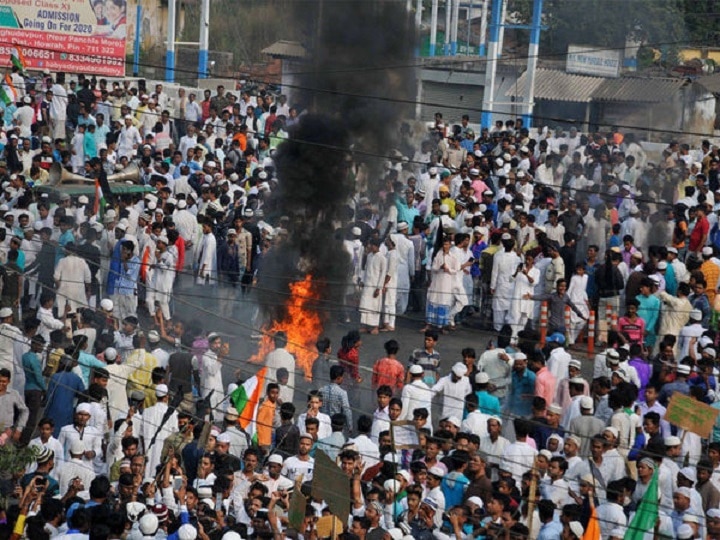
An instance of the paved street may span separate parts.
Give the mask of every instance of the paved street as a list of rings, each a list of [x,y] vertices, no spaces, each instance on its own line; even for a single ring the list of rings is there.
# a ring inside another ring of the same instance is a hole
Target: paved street
[[[411,313],[398,318],[395,332],[376,335],[363,334],[362,346],[360,354],[361,372],[364,379],[355,396],[351,396],[354,420],[361,414],[373,414],[375,400],[370,385],[372,364],[384,355],[383,344],[390,339],[396,339],[400,345],[399,359],[405,363],[413,349],[423,345],[423,336],[420,330],[424,325],[419,313]],[[216,309],[206,308],[211,312],[218,314],[219,318],[203,312],[201,316],[206,323],[206,330],[220,331],[230,336],[231,354],[225,365],[223,372],[226,386],[235,379],[235,372],[239,367],[243,378],[250,376],[261,366],[246,361],[258,351],[258,340],[251,337],[257,330],[252,324],[252,318],[256,308],[251,302],[243,300],[238,303],[233,316],[234,324],[227,319],[228,313],[219,314]],[[479,357],[486,348],[490,340],[496,340],[492,334],[469,327],[460,326],[455,332],[441,336],[437,347],[441,354],[441,372],[446,375],[453,363],[461,360],[461,349],[468,347],[474,347]],[[356,324],[338,323],[331,315],[323,333],[331,339],[333,354],[340,348],[342,336],[350,330],[357,328]],[[299,412],[305,408],[307,393],[314,385],[299,377],[296,382],[295,404]],[[590,362],[583,361],[583,374],[589,381],[593,373]],[[203,299],[186,297],[186,301],[194,305],[199,305]]]

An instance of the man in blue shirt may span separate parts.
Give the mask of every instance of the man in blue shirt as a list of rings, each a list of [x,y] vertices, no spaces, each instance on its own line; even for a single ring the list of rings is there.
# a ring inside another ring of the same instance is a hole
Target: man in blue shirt
[[[500,416],[500,402],[498,398],[488,393],[489,375],[484,372],[476,373],[475,380],[477,390],[475,392],[478,398],[479,406],[480,413],[496,416]]]
[[[58,242],[58,246],[56,250],[55,266],[65,255],[64,245],[65,246],[70,243],[74,243],[75,240],[73,232],[74,220],[71,216],[62,216],[60,219],[59,226],[61,233]]]
[[[543,499],[538,502],[538,509],[539,519],[542,524],[538,533],[537,540],[556,540],[562,537],[563,526],[559,521],[555,520],[554,516],[556,508],[555,504],[549,499]]]
[[[121,254],[120,263],[117,276],[115,282],[115,293],[113,298],[118,318],[122,320],[129,316],[137,314],[137,284],[140,267],[140,261],[138,257],[134,255],[135,245],[133,241],[123,241],[121,245]]]
[[[511,385],[509,397],[507,401],[508,412],[515,416],[522,417],[529,417],[532,411],[532,401],[534,396],[535,380],[535,374],[527,368],[527,358],[524,353],[518,352],[515,356],[512,375],[511,376]]]
[[[29,411],[28,422],[21,438],[21,443],[28,444],[39,419],[40,412],[42,411],[42,400],[47,388],[42,372],[42,364],[39,356],[42,352],[46,341],[42,335],[35,335],[30,342],[30,350],[22,355],[22,363],[25,376],[25,384],[24,389],[25,403]]]

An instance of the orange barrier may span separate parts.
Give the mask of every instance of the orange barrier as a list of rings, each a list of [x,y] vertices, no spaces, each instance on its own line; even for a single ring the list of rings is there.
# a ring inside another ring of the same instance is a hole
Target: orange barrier
[[[547,335],[548,325],[548,305],[547,301],[543,301],[541,305],[540,312],[540,343],[541,347],[545,347]]]
[[[596,323],[595,312],[591,310],[589,316],[587,326],[587,349],[589,355],[594,355],[595,341],[595,327]]]

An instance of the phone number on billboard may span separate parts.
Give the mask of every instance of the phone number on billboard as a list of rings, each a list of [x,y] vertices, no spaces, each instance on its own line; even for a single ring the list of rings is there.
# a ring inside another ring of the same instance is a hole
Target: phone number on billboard
[[[121,59],[98,56],[68,54],[64,56],[61,55],[61,60],[66,60],[74,62],[82,62],[90,64],[115,65],[120,65],[124,62]]]
[[[22,48],[23,55],[27,58],[50,59],[53,57],[53,51],[48,50],[29,48],[28,49]],[[0,47],[0,56],[8,55],[9,57],[14,48]]]

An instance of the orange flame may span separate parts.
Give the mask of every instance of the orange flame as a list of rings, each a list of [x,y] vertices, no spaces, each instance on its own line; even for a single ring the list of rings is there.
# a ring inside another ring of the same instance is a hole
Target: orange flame
[[[320,314],[307,305],[317,302],[319,295],[315,289],[312,280],[312,276],[308,274],[303,280],[289,284],[291,294],[286,303],[287,314],[283,320],[273,322],[271,326],[263,330],[263,335],[257,353],[251,357],[249,361],[255,363],[262,363],[266,355],[274,349],[273,338],[274,333],[278,331],[286,332],[288,340],[287,350],[296,358],[296,366],[304,371],[306,380],[310,381],[312,376],[311,370],[314,360],[317,356],[316,343],[323,329]]]

